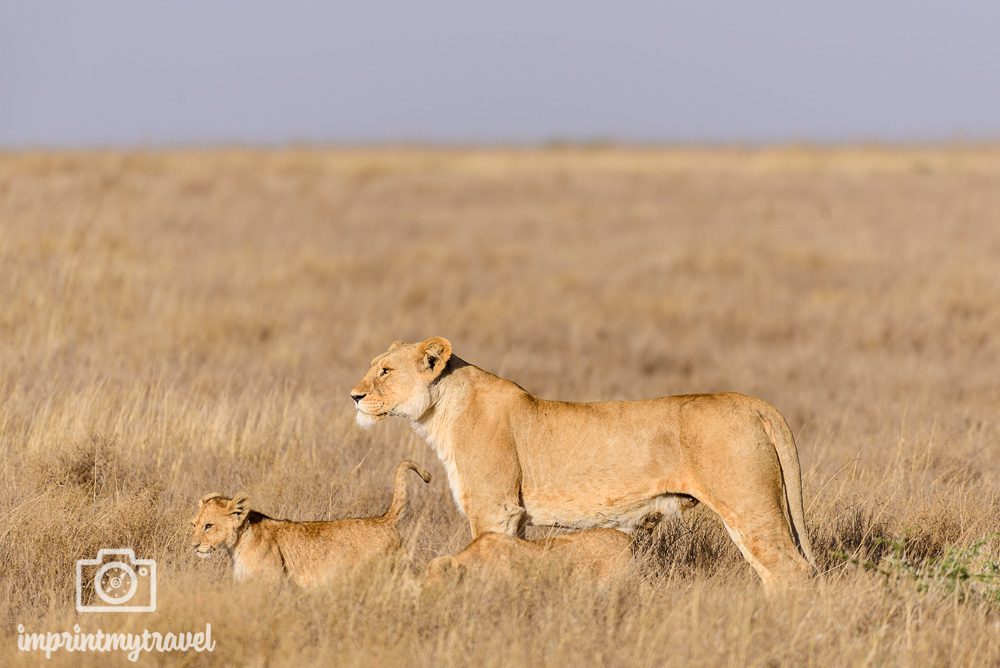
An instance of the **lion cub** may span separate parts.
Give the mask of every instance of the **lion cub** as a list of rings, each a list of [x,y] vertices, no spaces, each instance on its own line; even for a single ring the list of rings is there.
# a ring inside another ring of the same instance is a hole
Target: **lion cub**
[[[218,493],[208,493],[200,499],[198,512],[191,523],[193,528],[191,543],[199,557],[206,558],[222,547],[232,558],[234,579],[239,582],[252,578],[276,579],[286,576],[299,586],[314,585],[363,564],[396,554],[400,550],[401,538],[396,524],[404,511],[406,498],[406,470],[414,470],[427,484],[431,481],[429,473],[413,461],[405,460],[398,465],[395,471],[393,498],[387,511],[380,517],[304,522],[273,519],[249,508],[247,494],[240,493],[229,499]]]
[[[458,554],[439,557],[431,561],[427,568],[428,582],[437,582],[454,575],[494,576],[507,577],[526,574],[541,567],[555,566],[567,569],[572,577],[586,577],[601,581],[610,580],[624,573],[629,568],[631,553],[631,538],[619,530],[600,528],[559,535],[546,539],[528,540],[497,533],[483,533]]]

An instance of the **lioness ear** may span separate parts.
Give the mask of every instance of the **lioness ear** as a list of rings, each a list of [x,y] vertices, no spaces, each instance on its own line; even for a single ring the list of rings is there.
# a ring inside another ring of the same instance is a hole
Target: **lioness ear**
[[[423,363],[427,369],[433,371],[435,375],[440,374],[452,353],[452,345],[448,340],[442,337],[431,337],[422,342],[421,347],[423,354]]]
[[[393,351],[402,346],[406,343],[400,340],[396,340],[389,346],[388,350],[389,352]]]
[[[199,510],[210,500],[215,498],[219,498],[223,496],[220,492],[211,492],[202,496],[199,500]]]
[[[241,522],[245,519],[249,511],[249,502],[247,493],[240,492],[235,495],[229,503],[227,507],[228,514],[236,517],[237,520]]]

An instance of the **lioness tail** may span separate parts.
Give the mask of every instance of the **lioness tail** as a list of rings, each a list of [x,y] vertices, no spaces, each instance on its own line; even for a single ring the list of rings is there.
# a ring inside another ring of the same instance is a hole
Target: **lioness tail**
[[[792,535],[804,557],[815,570],[816,564],[811,548],[810,541],[806,531],[803,504],[801,473],[794,437],[785,420],[775,411],[769,416],[759,413],[764,429],[776,452],[782,474],[786,505],[786,513]]]

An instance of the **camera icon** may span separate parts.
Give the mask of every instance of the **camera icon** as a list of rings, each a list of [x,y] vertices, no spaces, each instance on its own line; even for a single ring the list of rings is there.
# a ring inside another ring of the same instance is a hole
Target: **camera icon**
[[[76,562],[76,608],[78,612],[153,612],[156,607],[156,561],[151,559],[137,559],[131,548],[117,549],[100,549],[95,559],[81,559]],[[84,593],[92,591],[98,600],[84,605]]]

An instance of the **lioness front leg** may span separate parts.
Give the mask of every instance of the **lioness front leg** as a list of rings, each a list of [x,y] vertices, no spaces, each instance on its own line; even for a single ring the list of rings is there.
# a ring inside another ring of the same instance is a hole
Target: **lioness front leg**
[[[493,441],[489,447],[475,446],[456,449],[455,460],[457,467],[470,472],[462,477],[461,505],[469,521],[473,539],[484,533],[493,532],[523,537],[526,520],[526,511],[521,502],[521,469],[511,441],[501,438]],[[484,433],[491,431],[485,426],[480,429]]]
[[[470,499],[466,504],[466,511],[473,539],[484,533],[493,532],[520,537],[524,537],[525,510],[516,500],[500,503],[487,499],[479,499],[479,504]]]

